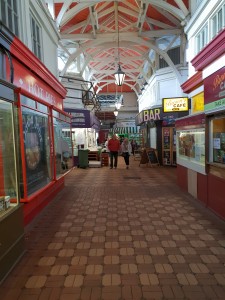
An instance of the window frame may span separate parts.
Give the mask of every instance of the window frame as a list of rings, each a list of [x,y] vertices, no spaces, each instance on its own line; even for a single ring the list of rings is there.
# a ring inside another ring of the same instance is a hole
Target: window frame
[[[32,50],[36,57],[42,61],[43,61],[43,51],[42,32],[42,28],[40,24],[35,16],[31,10],[30,12],[30,18],[31,34],[31,38]],[[34,28],[33,26],[34,24]],[[38,50],[39,48],[39,52]]]
[[[21,5],[20,4],[20,0],[15,1],[11,0],[1,0],[0,8],[1,6],[0,13],[0,19],[5,26],[14,34],[18,37],[20,37],[21,29],[20,18],[21,14],[20,13],[20,9]],[[11,24],[9,24],[9,16],[11,16]],[[16,6],[16,10],[15,8],[14,6]],[[17,21],[16,23],[15,25],[15,21]],[[4,13],[3,11],[4,9]],[[9,13],[10,11],[10,15]]]

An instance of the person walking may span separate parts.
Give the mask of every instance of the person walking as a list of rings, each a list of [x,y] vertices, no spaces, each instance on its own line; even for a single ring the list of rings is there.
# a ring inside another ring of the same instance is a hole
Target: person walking
[[[124,157],[125,165],[126,163],[126,168],[129,169],[129,156],[131,155],[132,151],[131,143],[129,142],[128,138],[125,138],[122,144],[121,145],[122,156]]]
[[[114,134],[110,140],[108,142],[108,148],[110,152],[110,169],[114,168],[113,167],[113,165],[116,170],[117,166],[118,158],[118,153],[120,149],[120,143],[116,135]]]

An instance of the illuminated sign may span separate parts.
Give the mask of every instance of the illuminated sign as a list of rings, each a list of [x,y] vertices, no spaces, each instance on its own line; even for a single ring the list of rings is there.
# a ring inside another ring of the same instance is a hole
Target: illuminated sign
[[[181,112],[188,111],[189,107],[188,106],[188,98],[186,97],[178,97],[176,98],[163,98],[163,112]]]
[[[203,112],[204,110],[204,94],[203,92],[199,94],[192,97],[192,113],[194,113]]]

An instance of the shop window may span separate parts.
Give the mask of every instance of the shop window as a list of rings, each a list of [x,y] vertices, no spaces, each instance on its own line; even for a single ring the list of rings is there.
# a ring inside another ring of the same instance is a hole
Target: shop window
[[[209,161],[214,163],[225,164],[225,116],[221,116],[223,117],[216,117],[211,119],[210,122],[210,129],[211,135],[210,140],[210,144],[209,155],[210,153]]]
[[[1,0],[0,8],[0,19],[4,25],[8,28],[17,36],[19,36],[19,23],[18,6],[18,1],[14,0]]]
[[[176,146],[177,148],[177,159],[179,163],[180,164],[186,166],[195,166],[197,167],[192,169],[195,169],[199,171],[197,165],[201,166],[205,166],[205,129],[203,128],[198,128],[200,129],[188,130],[177,130],[176,134],[177,138]]]
[[[3,215],[15,206],[18,205],[18,191],[16,161],[16,146],[14,131],[14,125],[13,108],[12,104],[1,99],[0,100],[0,217]]]
[[[31,22],[31,30],[32,48],[33,52],[41,61],[42,59],[42,55],[41,38],[41,27],[37,21],[32,14],[30,14]]]
[[[41,188],[45,186],[51,181],[53,176],[51,168],[50,141],[49,116],[40,112],[31,109],[26,107],[22,107],[23,129],[25,154],[26,176],[26,184],[25,186],[22,180],[22,173],[20,182],[21,186],[21,194],[23,198],[25,193],[26,192],[28,196],[37,191]],[[26,191],[23,191],[26,185]]]
[[[59,177],[73,167],[73,162],[72,141],[72,135],[70,125],[71,124],[57,118],[53,118],[54,137],[55,155],[56,171],[56,175],[57,179]]]

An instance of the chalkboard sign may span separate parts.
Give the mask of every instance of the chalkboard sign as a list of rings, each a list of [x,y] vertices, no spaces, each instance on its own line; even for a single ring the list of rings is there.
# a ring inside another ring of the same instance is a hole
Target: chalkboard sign
[[[150,164],[159,165],[158,157],[157,152],[155,149],[148,149],[147,152],[148,157],[149,161]]]
[[[146,153],[146,149],[144,149],[141,154],[141,158],[140,161],[139,166],[142,164],[148,164],[149,161],[147,151]]]
[[[157,150],[152,148],[147,148],[142,151],[141,158],[139,166],[142,164],[145,164],[150,165],[148,164],[152,165],[150,166],[155,165],[159,166],[159,164]]]

